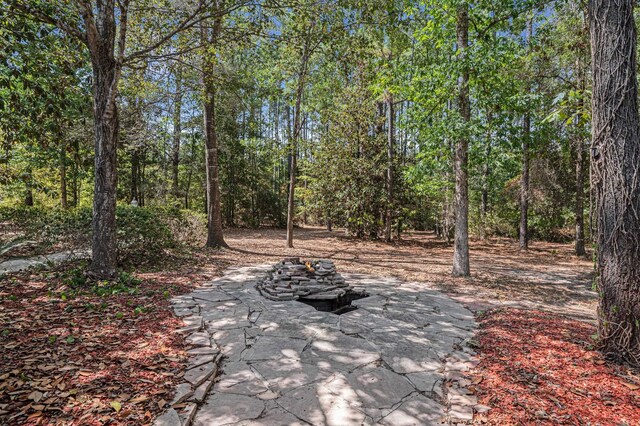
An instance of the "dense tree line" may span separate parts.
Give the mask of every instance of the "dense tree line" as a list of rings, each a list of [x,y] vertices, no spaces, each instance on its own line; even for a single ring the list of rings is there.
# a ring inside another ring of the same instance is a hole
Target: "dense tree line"
[[[588,209],[591,116],[592,58],[589,41],[589,11],[582,2],[491,1],[295,0],[285,4],[269,0],[202,0],[197,2],[112,0],[49,2],[37,0],[4,0],[0,2],[0,140],[2,144],[0,204],[69,208],[93,205],[93,275],[110,278],[117,268],[115,204],[170,205],[207,214],[208,247],[226,247],[223,226],[286,226],[288,247],[294,247],[296,223],[338,226],[361,238],[400,239],[406,229],[432,230],[454,245],[453,275],[469,276],[469,236],[505,235],[519,239],[520,249],[527,250],[530,239],[574,239],[577,255],[584,255],[589,236]],[[598,203],[598,227],[607,225],[602,205]]]

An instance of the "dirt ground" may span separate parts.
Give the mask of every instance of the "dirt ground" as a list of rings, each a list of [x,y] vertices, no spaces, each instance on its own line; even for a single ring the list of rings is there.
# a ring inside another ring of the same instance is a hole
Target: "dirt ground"
[[[299,256],[305,258],[332,258],[340,272],[357,272],[383,276],[393,276],[408,281],[416,281],[445,292],[475,312],[494,307],[517,307],[544,310],[587,321],[595,321],[596,293],[591,289],[593,276],[591,260],[573,255],[573,245],[532,241],[528,252],[520,252],[516,241],[496,238],[485,241],[470,241],[470,251],[472,276],[468,278],[454,278],[450,276],[453,252],[453,247],[428,232],[415,232],[403,234],[401,241],[388,244],[376,241],[364,241],[349,237],[339,230],[329,232],[321,228],[295,228],[293,249],[285,248],[285,231],[274,229],[249,230],[245,229],[225,229],[225,239],[231,248],[205,252],[199,261],[209,273],[216,275],[222,267],[263,263],[274,263],[287,256]]]

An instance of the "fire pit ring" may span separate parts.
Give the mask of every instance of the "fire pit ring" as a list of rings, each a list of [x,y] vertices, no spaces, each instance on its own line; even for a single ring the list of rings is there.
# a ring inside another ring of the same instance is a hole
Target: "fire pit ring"
[[[256,287],[262,296],[268,299],[276,301],[298,301],[313,306],[316,310],[340,314],[356,309],[350,302],[369,296],[364,290],[358,290],[351,287],[337,271],[333,261],[326,259],[303,261],[298,257],[284,258],[278,263],[257,283]]]

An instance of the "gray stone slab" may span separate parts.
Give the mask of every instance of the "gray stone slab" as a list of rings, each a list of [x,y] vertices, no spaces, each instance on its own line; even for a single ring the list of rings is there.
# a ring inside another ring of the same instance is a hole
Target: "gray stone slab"
[[[350,406],[348,402],[337,397],[320,384],[312,384],[300,387],[289,392],[276,400],[278,404],[297,417],[313,425],[343,426],[352,425],[361,425],[365,418],[365,414],[358,410]]]
[[[352,370],[360,366],[374,362],[380,358],[377,348],[364,339],[347,336],[341,333],[334,333],[334,334],[314,340],[310,346],[303,352],[301,358],[303,362],[314,365],[318,368],[333,371],[339,371]]]
[[[192,325],[183,327],[176,330],[177,333],[184,335],[188,335],[201,329],[201,325]]]
[[[258,419],[264,410],[265,406],[264,402],[256,398],[247,396],[227,393],[213,393],[208,397],[203,405],[199,409],[194,422],[194,426],[208,426],[232,424],[244,421]]]
[[[154,421],[154,426],[181,426],[182,422],[177,412],[173,408],[169,408],[168,410]]]
[[[217,369],[217,365],[214,363],[209,363],[186,371],[184,376],[184,380],[190,383],[195,387],[199,386],[201,384],[209,378]]]
[[[382,417],[384,409],[390,409],[408,395],[415,391],[414,386],[405,378],[385,368],[378,367],[371,369],[359,369],[347,375],[346,379],[350,388],[354,390],[359,400],[362,404],[363,411],[368,415],[374,418]],[[344,392],[338,388],[337,392]],[[335,386],[330,388],[335,391]]]
[[[191,357],[189,359],[187,368],[191,369],[202,365],[205,364],[214,362],[216,355],[211,354],[213,355],[203,355]]]
[[[457,404],[452,404],[449,412],[449,416],[452,421],[461,422],[467,423],[472,421],[474,416],[473,412],[473,408],[472,406]]]
[[[195,332],[189,335],[185,340],[187,344],[194,346],[200,346],[207,347],[211,346],[210,337],[208,333],[203,331],[204,332]]]
[[[207,331],[214,332],[218,330],[229,330],[249,327],[253,324],[247,320],[246,316],[231,316],[227,317],[221,318],[207,322]]]
[[[191,355],[191,356],[216,355],[220,352],[217,347],[197,347],[199,348],[194,348],[187,351],[187,354]]]
[[[213,385],[213,380],[207,380],[197,387],[189,399],[192,401],[199,403],[203,401],[209,393],[210,390]]]
[[[248,420],[237,423],[233,426],[304,426],[308,424],[303,422],[288,412],[280,408],[275,408],[265,412],[260,418],[253,420]]]
[[[197,403],[188,403],[181,411],[179,414],[182,423],[181,426],[190,426],[194,419],[197,411]]]
[[[291,338],[305,339],[314,337],[317,333],[316,329],[310,326],[308,322],[297,320],[290,321],[284,321],[276,322],[272,321],[261,325],[262,334],[266,336],[288,337]]]
[[[256,338],[256,342],[242,354],[242,359],[246,361],[257,361],[279,359],[286,358],[299,359],[303,349],[307,344],[305,340],[291,338],[271,336],[265,336],[263,335]]]
[[[425,371],[423,372],[418,372],[406,374],[407,379],[412,382],[416,389],[422,392],[433,392],[436,385],[442,382],[443,374],[437,371]]]
[[[445,408],[433,400],[419,394],[408,399],[380,421],[381,424],[391,426],[412,426],[435,425],[445,424],[446,420]]]
[[[266,380],[270,389],[283,393],[301,386],[315,382],[329,377],[332,373],[326,370],[323,370],[311,364],[303,364],[300,360],[288,359],[275,360],[252,363],[252,367]]]
[[[234,297],[224,292],[213,289],[208,290],[197,290],[192,293],[191,294],[194,299],[198,299],[207,301],[212,302],[221,302],[225,301],[234,300]]]
[[[424,371],[437,371],[442,368],[442,364],[439,359],[438,355],[432,349],[419,346],[403,343],[392,346],[388,346],[381,349],[382,353],[382,358],[394,372],[401,374],[412,373]]]
[[[203,317],[198,315],[194,315],[192,316],[186,317],[182,319],[184,323],[188,326],[193,326],[195,325],[202,326],[203,322]]]
[[[239,394],[253,396],[267,391],[268,390],[260,378],[256,376],[250,365],[244,362],[230,362],[224,364],[222,368],[222,375],[219,381],[214,384],[214,392],[219,392]]]
[[[190,397],[193,393],[193,389],[190,383],[182,383],[176,386],[175,391],[174,397],[170,403],[172,405],[180,403],[184,401]]]
[[[226,330],[215,332],[212,337],[214,341],[220,348],[222,353],[228,361],[236,361],[240,360],[242,353],[246,348],[244,332],[237,330]]]

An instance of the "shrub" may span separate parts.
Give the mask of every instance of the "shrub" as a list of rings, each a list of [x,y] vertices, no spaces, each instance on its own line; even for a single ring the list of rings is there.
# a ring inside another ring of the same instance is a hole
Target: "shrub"
[[[165,249],[175,246],[175,242],[168,226],[166,218],[162,210],[153,208],[125,206],[118,206],[116,214],[118,257],[120,263],[145,263],[151,260],[155,260],[162,255]]]
[[[124,264],[137,264],[157,260],[166,249],[182,244],[201,244],[206,233],[206,219],[203,215],[189,211],[172,208],[118,206],[116,212],[117,244],[119,263]],[[36,241],[43,251],[50,251],[55,245],[57,249],[90,248],[92,212],[92,208],[79,208],[66,210],[58,209],[47,209],[36,207],[1,207],[0,212],[0,219],[4,227],[9,227],[13,235],[26,239]]]
[[[164,210],[163,214],[164,220],[170,231],[175,242],[181,245],[203,245],[206,240],[207,234],[207,218],[205,214],[188,210],[181,210],[173,208]]]

